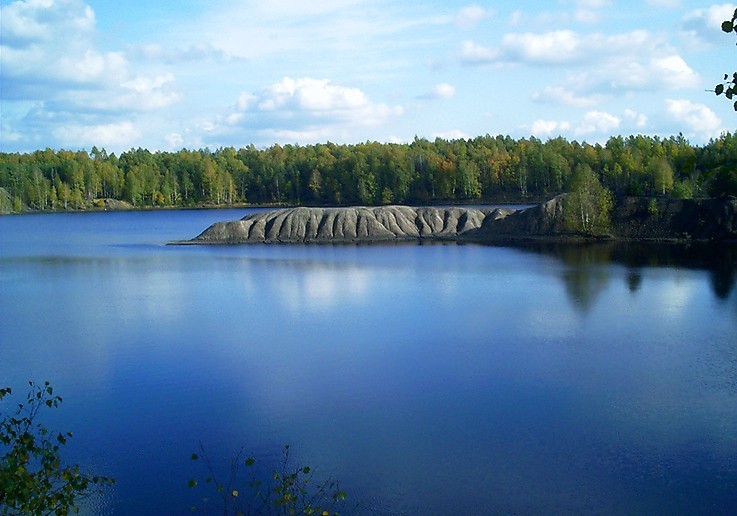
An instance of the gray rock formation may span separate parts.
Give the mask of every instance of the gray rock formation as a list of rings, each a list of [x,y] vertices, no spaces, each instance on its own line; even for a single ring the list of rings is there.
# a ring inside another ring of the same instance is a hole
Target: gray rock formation
[[[470,230],[479,228],[487,217],[503,217],[515,211],[508,209],[482,210],[467,208],[440,208],[428,207],[416,208],[404,206],[384,206],[380,207],[312,208],[303,207],[282,209],[253,214],[236,221],[216,223],[188,243],[203,244],[265,243],[356,242],[372,242],[427,239],[436,240],[451,240]]]
[[[524,210],[502,209],[443,208],[395,206],[334,208],[291,208],[257,213],[236,221],[216,223],[192,240],[178,243],[196,244],[384,242],[410,240],[457,240],[481,242],[493,242],[532,239],[591,238],[595,236],[573,233],[566,229],[564,214],[565,204],[563,195]],[[653,210],[652,201],[645,198],[622,198],[616,203],[612,216],[611,227],[605,238],[623,240],[737,241],[737,199],[678,200],[658,199]]]
[[[563,197],[557,196],[549,201],[518,211],[497,218],[487,217],[478,231],[465,236],[469,237],[474,236],[483,240],[492,239],[496,237],[503,238],[538,237],[561,235],[565,232]]]

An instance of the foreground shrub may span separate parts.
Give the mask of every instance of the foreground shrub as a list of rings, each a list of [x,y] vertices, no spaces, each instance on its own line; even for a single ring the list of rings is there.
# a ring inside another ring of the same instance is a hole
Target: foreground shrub
[[[3,402],[7,403],[6,397],[13,395],[10,387],[0,389],[0,514],[6,515],[25,514],[57,514],[64,515],[70,512],[79,512],[78,503],[104,488],[114,484],[114,479],[83,473],[78,465],[69,466],[62,463],[60,450],[72,436],[71,432],[55,434],[36,421],[41,410],[58,407],[62,401],[61,396],[55,395],[48,381],[41,386],[29,381],[30,387],[25,403],[19,403],[13,415],[3,412]]]

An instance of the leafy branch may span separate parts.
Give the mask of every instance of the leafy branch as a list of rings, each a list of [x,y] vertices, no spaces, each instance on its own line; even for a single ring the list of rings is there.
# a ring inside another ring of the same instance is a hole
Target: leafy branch
[[[714,91],[717,96],[724,94],[727,99],[731,101],[735,96],[737,99],[737,71],[730,76],[729,74],[725,74],[723,80],[725,81],[716,85]],[[728,33],[737,32],[737,9],[735,9],[731,19],[724,21],[721,26],[723,32]],[[735,100],[733,107],[736,112],[737,110],[737,100]]]
[[[79,512],[78,503],[116,482],[111,478],[83,473],[78,465],[64,465],[61,460],[60,450],[72,436],[71,432],[54,434],[36,420],[42,409],[58,408],[63,398],[55,393],[48,381],[41,386],[29,381],[30,388],[25,403],[19,403],[13,415],[0,413],[0,514],[6,515],[25,514],[58,514],[65,515],[71,512]],[[12,388],[0,388],[0,402],[12,394]]]
[[[294,466],[290,460],[290,445],[285,445],[279,466],[273,470],[270,481],[266,482],[259,480],[252,469],[247,482],[241,479],[241,468],[253,468],[257,461],[252,457],[244,458],[244,452],[242,448],[230,462],[227,480],[219,479],[202,443],[199,443],[200,453],[191,455],[192,461],[202,461],[208,474],[204,484],[212,484],[219,498],[219,511],[226,515],[252,514],[283,515],[311,515],[330,516],[340,514],[334,509],[345,502],[346,494],[340,488],[338,482],[330,479],[315,483],[312,469],[308,466]],[[204,498],[202,507],[192,507],[193,511],[201,510],[206,511],[209,498]],[[194,478],[189,481],[189,488],[196,488],[200,483]]]

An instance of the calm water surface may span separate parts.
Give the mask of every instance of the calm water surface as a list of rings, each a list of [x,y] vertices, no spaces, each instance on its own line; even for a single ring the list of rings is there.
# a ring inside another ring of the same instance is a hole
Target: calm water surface
[[[23,393],[26,380],[49,380],[65,398],[62,407],[45,418],[46,426],[75,432],[65,456],[98,473],[114,476],[119,483],[91,507],[94,512],[121,514],[184,514],[207,491],[188,491],[187,480],[206,473],[188,459],[202,441],[215,462],[225,462],[243,447],[263,464],[276,464],[283,444],[290,443],[294,460],[315,467],[319,478],[336,477],[363,514],[614,513],[666,514],[731,513],[737,505],[737,253],[729,248],[697,248],[684,253],[661,247],[541,246],[522,248],[463,245],[166,247],[165,242],[193,237],[214,221],[241,218],[248,210],[66,214],[0,217],[0,383]]]

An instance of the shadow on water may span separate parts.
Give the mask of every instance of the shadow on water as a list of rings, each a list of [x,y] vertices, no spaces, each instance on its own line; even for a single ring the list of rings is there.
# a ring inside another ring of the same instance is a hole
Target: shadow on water
[[[606,266],[611,264],[620,265],[626,268],[625,281],[630,292],[635,293],[641,288],[644,273],[647,269],[662,268],[700,270],[708,272],[713,293],[718,300],[724,301],[728,299],[734,290],[737,279],[737,246],[725,244],[689,244],[622,242],[590,243],[564,243],[536,242],[516,245],[519,250],[553,257],[567,266],[562,277],[568,293],[575,305],[584,311],[588,311],[601,293],[610,282],[612,269]]]

